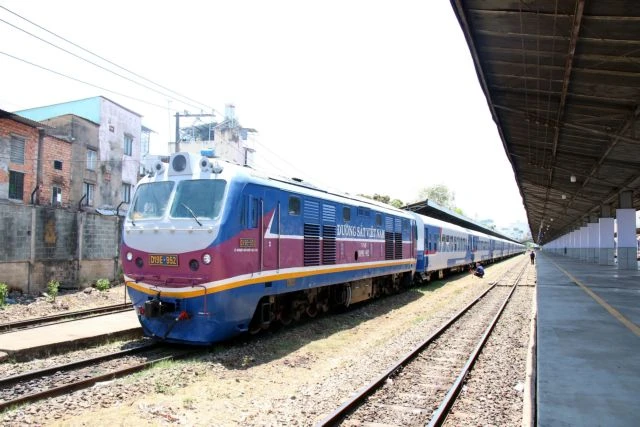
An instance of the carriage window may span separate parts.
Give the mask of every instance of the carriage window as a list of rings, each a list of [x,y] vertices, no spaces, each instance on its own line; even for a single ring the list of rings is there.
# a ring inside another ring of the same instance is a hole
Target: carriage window
[[[375,222],[376,226],[381,226],[382,224],[382,215],[380,214],[376,214],[375,218]]]
[[[359,216],[364,216],[369,217],[370,215],[370,210],[366,208],[362,207],[358,207],[357,210],[358,217]]]
[[[249,196],[249,204],[250,202],[249,209],[249,228],[256,228],[258,225],[258,219],[259,201],[257,198]]]
[[[289,204],[288,211],[289,215],[300,215],[301,204],[300,199],[300,198],[291,196],[293,197],[289,197]]]
[[[349,207],[343,207],[343,219],[345,222],[349,222],[351,218],[351,208]]]

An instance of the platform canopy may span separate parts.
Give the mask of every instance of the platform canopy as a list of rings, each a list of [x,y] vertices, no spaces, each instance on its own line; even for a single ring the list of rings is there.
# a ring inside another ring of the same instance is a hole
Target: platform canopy
[[[637,210],[640,204],[640,1],[616,0],[450,0],[466,39],[475,64],[476,71],[522,196],[532,234],[536,243],[545,243],[582,225],[590,214],[600,214],[602,206],[618,207],[620,192],[633,190],[633,207]]]

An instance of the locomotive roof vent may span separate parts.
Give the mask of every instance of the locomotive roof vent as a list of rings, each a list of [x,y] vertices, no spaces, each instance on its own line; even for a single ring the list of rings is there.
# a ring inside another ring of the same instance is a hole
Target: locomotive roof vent
[[[171,155],[169,174],[172,175],[191,175],[192,173],[191,159],[189,153],[185,152],[179,152]]]

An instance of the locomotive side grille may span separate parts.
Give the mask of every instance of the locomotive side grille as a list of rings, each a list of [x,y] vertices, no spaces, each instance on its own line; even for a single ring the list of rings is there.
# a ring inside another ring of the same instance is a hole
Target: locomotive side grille
[[[386,217],[385,220],[385,231],[392,232],[394,231],[394,227],[393,218],[391,217]]]
[[[388,232],[385,232],[385,260],[390,260],[394,259],[394,233],[390,232],[386,231]]]
[[[322,264],[336,264],[336,226],[323,225],[323,230],[322,253]]]
[[[402,259],[402,233],[394,233],[394,237],[395,255],[395,259]]]
[[[312,222],[318,222],[319,218],[319,203],[314,201],[308,200],[304,200],[304,220]]]
[[[317,224],[310,224],[304,223],[304,266],[313,266],[320,265],[320,226]]]
[[[336,221],[336,210],[335,206],[325,204],[322,206],[323,216],[323,221],[326,222],[335,223]]]

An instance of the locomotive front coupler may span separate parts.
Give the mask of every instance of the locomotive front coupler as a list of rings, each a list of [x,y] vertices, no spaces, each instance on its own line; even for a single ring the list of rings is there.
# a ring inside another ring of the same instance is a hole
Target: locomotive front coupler
[[[144,316],[147,318],[154,318],[163,316],[167,313],[171,313],[175,311],[175,303],[167,302],[160,300],[160,292],[153,299],[145,301],[144,306]]]

